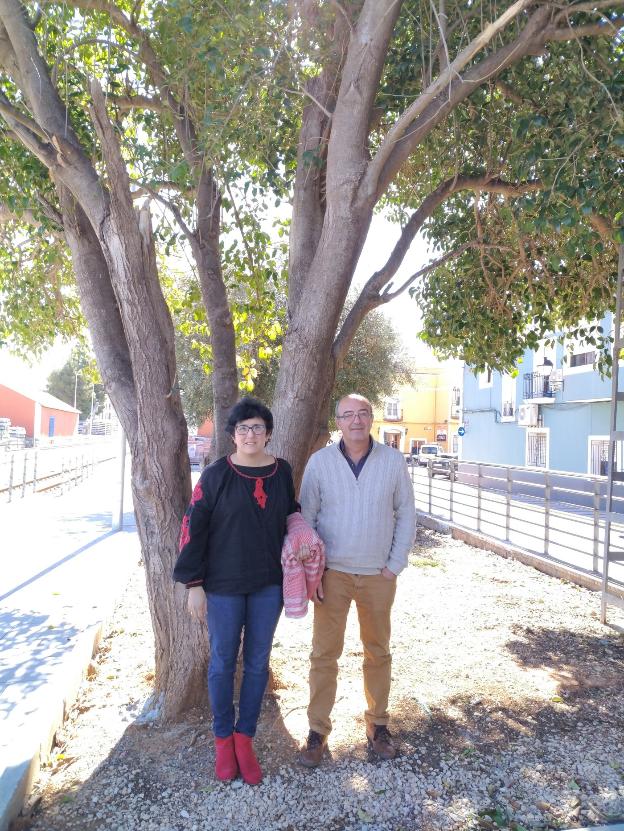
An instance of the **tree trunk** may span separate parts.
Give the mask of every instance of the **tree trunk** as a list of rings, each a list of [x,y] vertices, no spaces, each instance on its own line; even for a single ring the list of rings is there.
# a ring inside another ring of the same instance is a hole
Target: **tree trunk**
[[[136,400],[136,434],[130,441],[132,464],[132,487],[137,525],[142,547],[155,641],[156,676],[155,685],[159,713],[165,720],[174,718],[189,706],[200,703],[206,694],[204,676],[206,651],[205,632],[192,621],[185,608],[185,590],[180,587],[174,588],[171,575],[176,558],[181,519],[190,498],[190,469],[187,447],[187,430],[182,410],[176,375],[173,324],[160,287],[149,209],[145,207],[137,212],[132,204],[127,173],[113,129],[107,117],[103,93],[95,83],[92,87],[94,122],[100,138],[111,190],[108,208],[97,227],[91,222],[104,255],[119,310],[132,367]]]
[[[219,458],[231,450],[231,442],[225,431],[227,414],[238,398],[238,381],[236,363],[236,349],[234,327],[222,273],[219,244],[220,228],[220,198],[211,170],[205,170],[201,174],[197,189],[197,206],[198,214],[197,229],[190,239],[194,259],[197,266],[201,291],[208,318],[213,361],[211,379],[214,404],[214,445],[211,451],[211,459]]]
[[[172,719],[188,707],[205,701],[205,672],[208,652],[204,631],[191,620],[185,609],[185,591],[181,586],[173,587],[171,573],[176,559],[180,520],[190,497],[190,482],[185,429],[177,393],[172,394],[173,430],[165,430],[163,399],[151,392],[157,386],[148,376],[142,379],[139,406],[130,361],[130,352],[101,246],[85,216],[67,189],[58,185],[65,231],[72,257],[82,309],[89,327],[102,379],[130,444],[132,488],[136,518],[146,572],[146,579],[155,638],[155,693],[160,717]],[[144,263],[130,263],[136,274],[146,267],[155,268],[155,258],[148,212],[143,212],[139,226]],[[149,338],[149,326],[139,314],[129,338],[134,346]],[[122,305],[128,302],[122,294]]]
[[[62,212],[65,237],[71,253],[81,307],[90,333],[98,367],[102,380],[126,435],[131,442],[136,441],[137,427],[137,405],[130,357],[118,305],[111,285],[108,267],[98,240],[86,216],[68,189],[58,181],[56,185]]]
[[[297,487],[310,451],[318,440],[319,416],[326,419],[331,390],[327,388],[328,379],[334,372],[331,354],[339,318],[372,216],[371,209],[354,208],[350,193],[345,189],[344,200],[337,210],[328,208],[325,227],[313,265],[308,275],[298,308],[285,336],[274,401],[274,439],[272,447],[291,462]],[[321,404],[325,407],[325,415],[318,412]],[[320,361],[319,356],[328,356]]]

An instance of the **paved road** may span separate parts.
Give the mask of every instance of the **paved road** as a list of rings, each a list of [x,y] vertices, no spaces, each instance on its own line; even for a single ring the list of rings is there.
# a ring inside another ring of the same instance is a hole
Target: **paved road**
[[[430,508],[433,515],[450,520],[470,530],[476,530],[500,540],[507,541],[538,554],[545,554],[545,513],[543,500],[530,497],[514,496],[511,500],[509,531],[507,538],[506,517],[506,495],[482,488],[480,509],[478,488],[458,482],[452,484],[452,513],[451,510],[451,484],[448,479],[437,476],[430,481],[426,469],[415,467],[413,473],[415,495],[417,508],[428,513]],[[591,509],[555,501],[551,506],[547,530],[548,543],[547,552],[550,557],[580,569],[601,574],[604,536],[604,522],[600,523],[597,530],[597,546],[594,545],[595,525]],[[609,577],[624,584],[624,564],[610,564]],[[624,551],[624,527],[616,526],[612,548]],[[477,518],[479,512],[482,517],[478,527]]]

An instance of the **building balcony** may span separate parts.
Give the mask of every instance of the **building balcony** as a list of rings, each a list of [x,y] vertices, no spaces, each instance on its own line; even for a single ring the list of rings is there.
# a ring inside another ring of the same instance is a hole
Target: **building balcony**
[[[538,372],[525,373],[523,377],[524,382],[523,393],[523,397],[524,401],[532,401],[536,403],[554,403],[555,391],[551,386],[549,376]]]

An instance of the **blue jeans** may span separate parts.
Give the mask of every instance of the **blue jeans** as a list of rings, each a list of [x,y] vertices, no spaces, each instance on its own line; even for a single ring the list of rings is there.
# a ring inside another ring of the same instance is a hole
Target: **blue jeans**
[[[270,585],[254,593],[234,595],[207,594],[207,619],[211,654],[208,672],[208,687],[213,714],[215,737],[225,738],[235,731],[254,737],[263,697],[269,674],[269,661],[274,634],[283,606],[282,585]],[[233,703],[235,670],[243,629],[243,675],[239,699],[239,716],[236,722]]]

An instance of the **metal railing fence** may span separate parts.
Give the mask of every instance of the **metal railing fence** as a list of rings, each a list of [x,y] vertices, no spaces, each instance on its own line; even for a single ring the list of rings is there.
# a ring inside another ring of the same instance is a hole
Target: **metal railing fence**
[[[602,575],[602,553],[604,537],[604,514],[606,502],[606,478],[546,470],[453,460],[448,474],[441,474],[430,461],[426,469],[410,466],[417,509],[433,516],[518,546],[534,553],[544,555],[598,576]],[[624,512],[624,482],[614,485],[614,510]],[[624,583],[624,565],[615,566],[610,576],[617,582]],[[616,528],[617,537],[623,541],[624,525]],[[617,543],[611,547],[624,553],[624,543]]]
[[[95,465],[113,458],[117,455],[117,440],[108,438],[104,439],[100,437],[95,441],[76,442],[68,446],[40,447],[0,453],[0,500],[10,502],[17,498],[22,498],[30,494],[58,488],[62,491],[78,484],[93,473]]]

